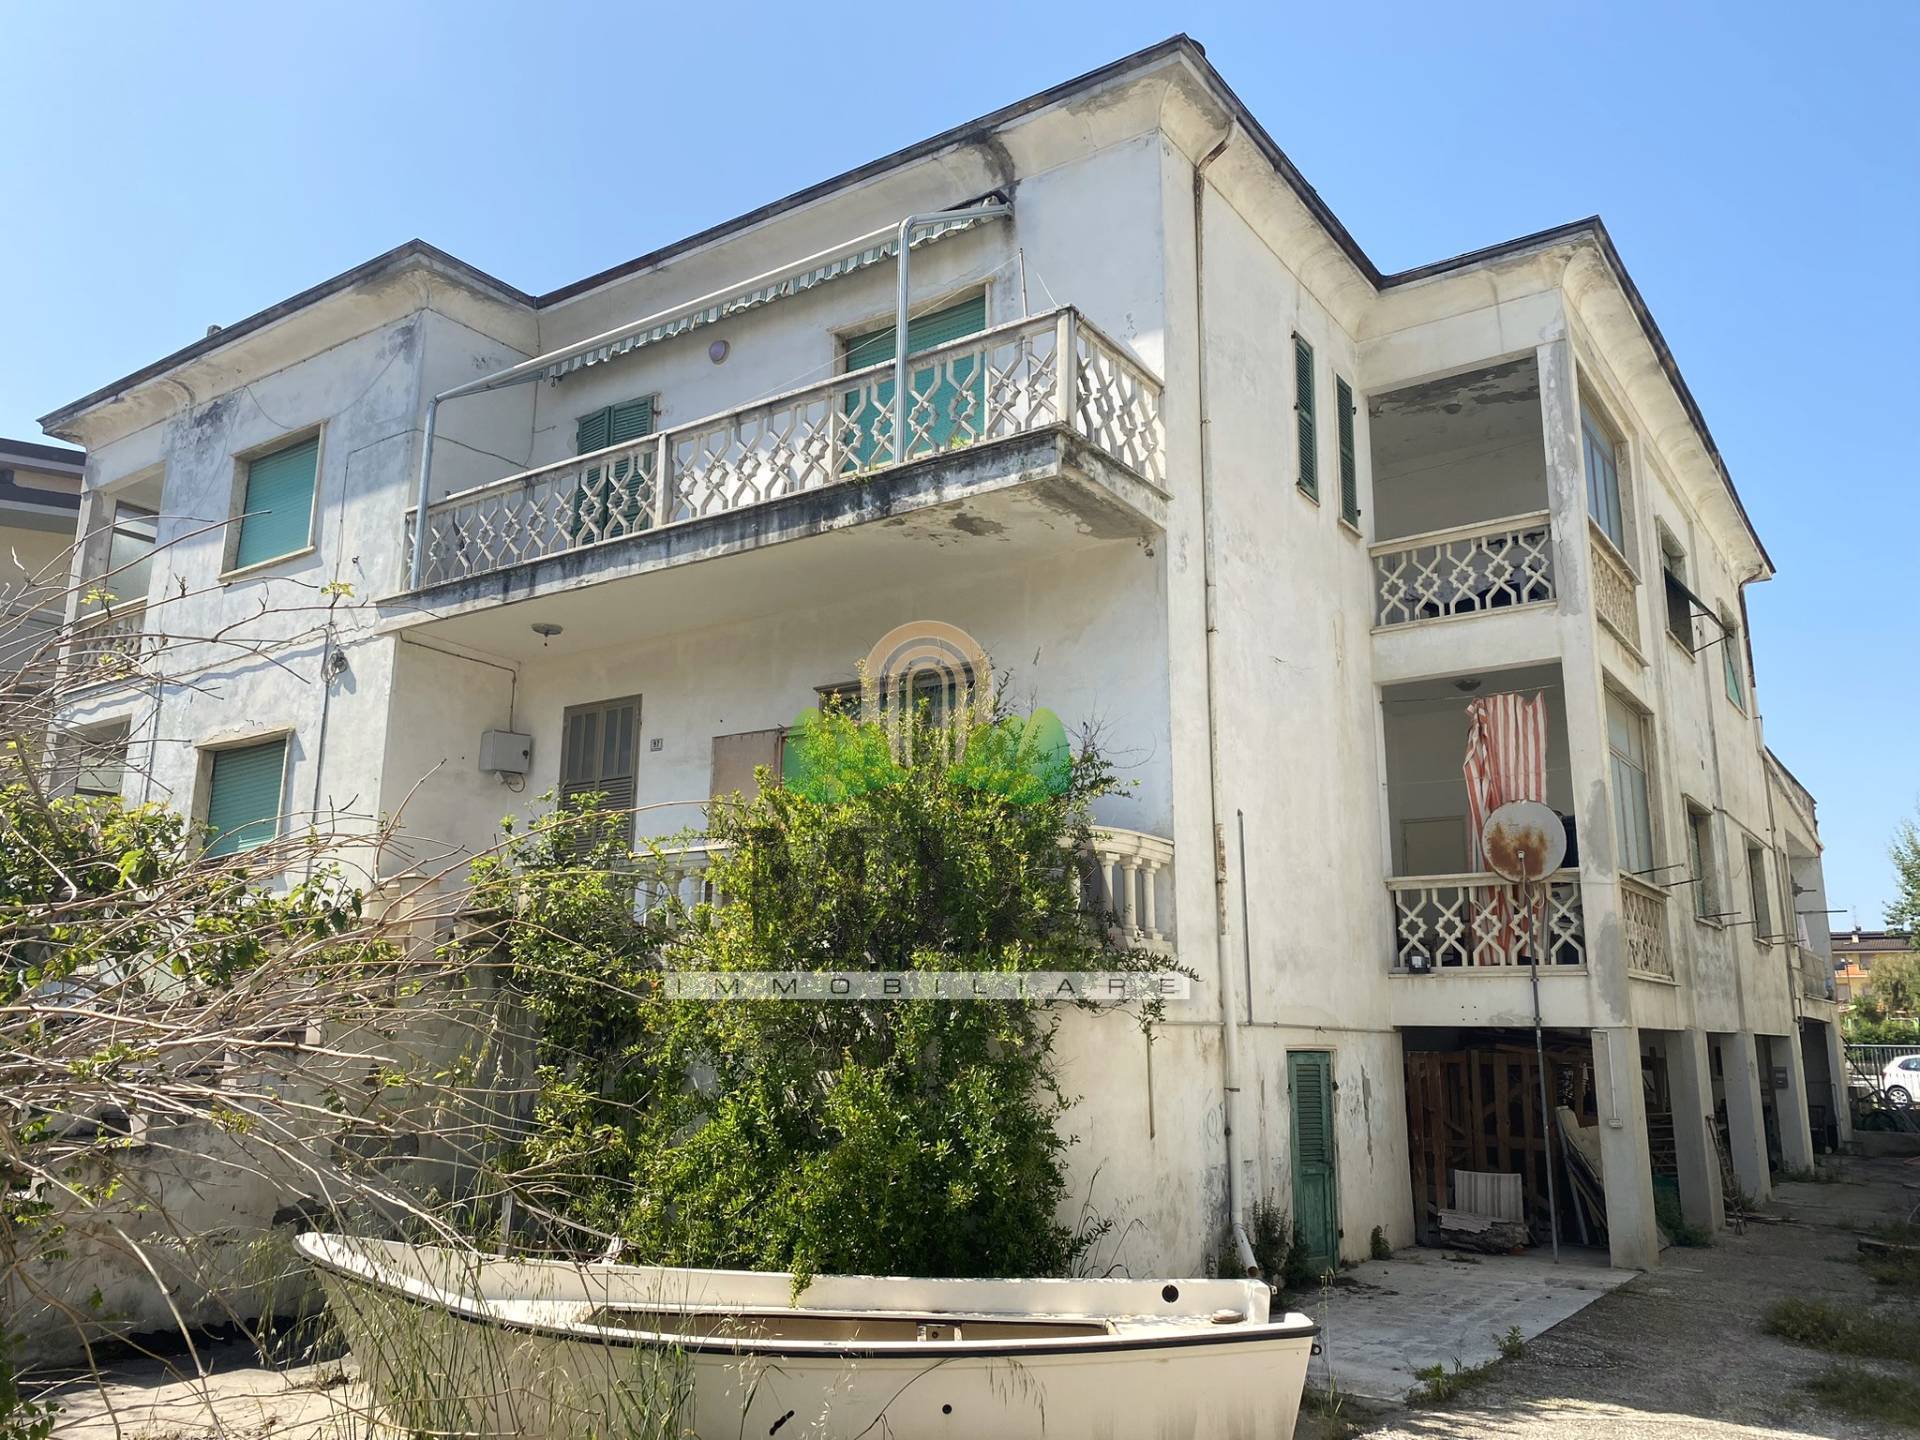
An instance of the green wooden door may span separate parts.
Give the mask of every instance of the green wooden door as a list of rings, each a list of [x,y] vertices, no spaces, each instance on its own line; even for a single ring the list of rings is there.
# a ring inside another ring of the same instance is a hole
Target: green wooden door
[[[1316,1273],[1337,1266],[1339,1230],[1333,1118],[1333,1080],[1330,1053],[1321,1051],[1288,1052],[1288,1088],[1292,1109],[1291,1144],[1294,1219]]]
[[[984,410],[984,376],[971,358],[954,361],[943,378],[933,367],[908,373],[911,408],[932,410],[930,429],[933,452],[946,449],[960,437],[959,414],[971,411],[970,431],[978,433]],[[908,321],[908,356],[985,329],[985,293]],[[891,413],[895,385],[890,378],[873,385],[871,413],[851,447],[848,469],[864,469],[873,464],[878,448],[876,429],[881,417]],[[845,346],[845,369],[853,371],[895,359],[895,326],[847,339]],[[862,398],[851,394],[845,402],[849,414],[860,413]],[[919,453],[927,453],[923,441]]]

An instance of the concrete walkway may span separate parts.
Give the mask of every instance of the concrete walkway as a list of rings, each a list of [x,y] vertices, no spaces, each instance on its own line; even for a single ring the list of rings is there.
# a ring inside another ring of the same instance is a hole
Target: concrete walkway
[[[1325,1299],[1314,1297],[1307,1308],[1323,1327],[1323,1354],[1312,1362],[1310,1384],[1374,1402],[1402,1400],[1417,1383],[1415,1371],[1434,1365],[1472,1367],[1498,1357],[1500,1339],[1515,1327],[1529,1340],[1570,1317],[1635,1274],[1610,1268],[1604,1251],[1564,1249],[1558,1266],[1544,1250],[1520,1256],[1475,1256],[1460,1252],[1410,1248],[1344,1272]]]

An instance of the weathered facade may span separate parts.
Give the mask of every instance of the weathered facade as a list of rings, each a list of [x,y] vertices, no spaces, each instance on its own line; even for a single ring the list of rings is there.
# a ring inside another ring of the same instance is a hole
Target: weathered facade
[[[608,273],[532,297],[416,241],[47,416],[49,432],[87,445],[81,573],[101,573],[116,505],[156,507],[161,546],[143,603],[150,633],[207,636],[233,625],[274,654],[170,643],[150,684],[97,686],[72,720],[126,727],[147,797],[209,813],[223,754],[277,764],[279,825],[398,817],[406,839],[364,859],[378,875],[443,870],[569,782],[631,788],[643,835],[695,826],[713,789],[902,623],[958,625],[984,645],[1015,695],[1091,728],[1134,785],[1101,804],[1102,854],[1126,922],[1201,977],[1149,1046],[1128,1018],[1074,1019],[1068,1032],[1077,1198],[1118,1221],[1111,1261],[1135,1272],[1196,1269],[1217,1251],[1231,1196],[1274,1195],[1328,1259],[1412,1240],[1429,1218],[1414,1192],[1408,1058],[1532,1044],[1531,968],[1487,925],[1494,878],[1466,872],[1460,767],[1467,696],[1519,688],[1549,696],[1549,801],[1572,820],[1578,855],[1552,884],[1554,963],[1539,966],[1540,1014],[1604,1156],[1606,1233],[1618,1264],[1656,1262],[1655,1185],[1670,1170],[1690,1219],[1719,1217],[1719,1143],[1747,1192],[1811,1156],[1805,1037],[1833,1016],[1805,981],[1793,897],[1819,864],[1811,801],[1768,765],[1744,627],[1743,587],[1772,573],[1696,406],[1598,219],[1394,276],[1380,274],[1190,41],[1179,38]],[[911,400],[902,454],[886,333],[895,315],[894,226],[994,196],[1011,212],[930,233],[912,252]],[[524,775],[481,770],[484,731],[532,737]],[[633,727],[616,760],[584,762],[574,718]],[[539,382],[428,402],[539,356]],[[430,505],[413,514],[431,407]]]

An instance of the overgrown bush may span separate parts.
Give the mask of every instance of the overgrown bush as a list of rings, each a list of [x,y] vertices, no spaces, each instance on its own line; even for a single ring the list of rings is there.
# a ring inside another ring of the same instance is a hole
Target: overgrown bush
[[[1030,1001],[709,1001],[672,998],[662,980],[668,972],[900,971],[1070,972],[1162,969],[1161,959],[1120,948],[1081,906],[1074,858],[1090,846],[1088,803],[1115,783],[1097,753],[1036,752],[1019,720],[976,728],[956,755],[924,714],[902,721],[895,745],[884,728],[832,709],[788,735],[790,784],[763,783],[758,798],[710,813],[708,887],[725,903],[669,904],[657,919],[635,919],[630,894],[650,862],[627,854],[589,810],[556,815],[475,872],[476,893],[515,922],[502,930],[505,954],[539,1021],[542,1055],[534,1132],[515,1158],[520,1186],[561,1217],[618,1237],[649,1262],[819,1272],[1010,1275],[1062,1273],[1103,1228],[1098,1222],[1072,1233],[1055,1218],[1064,1193],[1065,1106],[1051,1057],[1058,1011]]]

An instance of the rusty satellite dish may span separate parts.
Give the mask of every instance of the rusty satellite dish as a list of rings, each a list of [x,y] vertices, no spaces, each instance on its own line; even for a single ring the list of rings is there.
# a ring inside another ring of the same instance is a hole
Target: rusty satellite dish
[[[1565,859],[1567,844],[1564,824],[1559,814],[1545,804],[1533,801],[1517,801],[1500,806],[1487,819],[1482,830],[1482,848],[1489,870],[1515,884],[1541,881],[1559,869]]]

